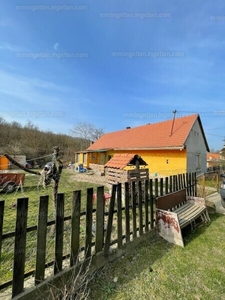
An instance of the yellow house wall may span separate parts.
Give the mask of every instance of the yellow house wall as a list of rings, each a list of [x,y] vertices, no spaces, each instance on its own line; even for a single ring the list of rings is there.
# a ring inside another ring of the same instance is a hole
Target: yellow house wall
[[[106,160],[105,163],[108,161],[108,157],[111,156],[111,157],[116,153],[129,153],[136,154],[142,157],[143,160],[148,164],[147,167],[151,176],[167,176],[179,174],[187,172],[187,164],[186,151],[184,148],[182,151],[178,150],[150,150],[152,151],[143,150],[117,151],[109,151],[105,153]],[[76,162],[76,168],[81,162],[85,168],[90,166],[88,164],[100,164],[100,153],[98,152],[92,153],[87,153],[87,164],[83,163],[83,153],[80,153],[79,162]],[[126,169],[132,169],[132,167],[126,167]]]
[[[142,158],[148,165],[147,167],[149,170],[150,175],[159,176],[166,176],[184,173],[186,173],[187,160],[186,157],[186,151],[184,148],[182,151],[178,150],[157,150],[145,151],[147,150],[139,151],[132,150],[128,151],[113,151],[107,152],[106,157],[109,155],[113,156],[113,154],[118,153],[131,153],[135,155],[136,154],[142,157]],[[130,167],[125,168],[130,170]]]
[[[79,164],[83,164],[84,169],[85,168],[88,168],[90,163],[99,164],[100,159],[99,158],[99,153],[87,153],[86,158],[86,163],[84,163],[84,154],[86,153],[76,153],[79,154],[79,158],[77,161],[76,154],[75,155],[75,168],[77,168]]]

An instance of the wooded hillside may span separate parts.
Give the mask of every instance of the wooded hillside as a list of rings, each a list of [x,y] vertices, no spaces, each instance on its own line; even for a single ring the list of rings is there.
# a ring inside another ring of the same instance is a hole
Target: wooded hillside
[[[71,136],[63,134],[55,134],[50,131],[42,131],[36,126],[29,122],[24,126],[16,122],[9,123],[0,117],[0,155],[7,153],[11,155],[26,155],[28,161],[41,157],[52,154],[54,145],[60,147],[62,159],[64,163],[70,162],[70,161],[74,162],[74,153],[79,150],[84,149],[85,140],[81,138],[75,138]],[[47,161],[52,160],[48,157],[36,161],[38,164],[42,164]]]

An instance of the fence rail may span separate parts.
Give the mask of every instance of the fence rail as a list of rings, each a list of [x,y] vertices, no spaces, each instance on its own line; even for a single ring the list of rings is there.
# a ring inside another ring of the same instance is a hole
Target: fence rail
[[[38,221],[36,226],[28,227],[27,222],[29,210],[29,198],[21,198],[17,199],[16,228],[14,232],[3,233],[3,221],[8,217],[4,214],[5,200],[0,201],[0,256],[5,251],[4,246],[4,241],[8,241],[13,239],[13,272],[12,279],[6,282],[0,282],[0,291],[10,286],[12,298],[19,295],[24,292],[24,283],[26,278],[32,275],[34,278],[33,286],[37,286],[46,280],[46,271],[51,265],[53,268],[53,272],[51,276],[55,276],[66,269],[63,265],[64,261],[68,261],[67,268],[73,267],[79,261],[85,260],[97,255],[106,258],[110,255],[111,251],[115,251],[122,248],[126,245],[144,236],[154,229],[155,225],[155,198],[159,195],[164,195],[182,188],[186,188],[188,195],[196,195],[196,174],[183,174],[162,178],[149,179],[142,181],[133,182],[124,184],[123,189],[121,183],[112,186],[111,197],[109,203],[105,205],[104,196],[104,187],[102,186],[97,188],[97,197],[96,204],[93,200],[93,188],[88,188],[86,196],[86,207],[85,211],[81,211],[81,205],[82,197],[80,190],[74,191],[71,206],[71,216],[65,216],[64,211],[65,194],[59,193],[57,197],[55,220],[48,220],[49,196],[40,196],[39,203]],[[25,267],[29,259],[26,255],[27,247],[27,236],[29,232],[34,233],[35,245],[36,245],[35,268],[25,272]],[[48,260],[46,254],[48,247],[48,233],[50,229],[53,233],[54,245],[53,249],[54,255],[53,259]],[[69,251],[64,248],[64,238],[69,235],[70,240]],[[4,268],[4,260],[1,260],[1,268]],[[122,191],[126,191],[123,202]]]

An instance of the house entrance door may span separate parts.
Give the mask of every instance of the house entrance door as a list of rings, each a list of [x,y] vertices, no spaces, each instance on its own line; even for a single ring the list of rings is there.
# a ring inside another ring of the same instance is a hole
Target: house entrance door
[[[100,153],[100,163],[101,165],[105,165],[105,153]]]

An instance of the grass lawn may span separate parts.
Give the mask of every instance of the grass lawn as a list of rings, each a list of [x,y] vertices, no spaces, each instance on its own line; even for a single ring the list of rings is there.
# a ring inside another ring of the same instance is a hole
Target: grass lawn
[[[191,300],[204,300],[208,299],[225,300],[225,268],[224,259],[225,241],[224,237],[225,227],[225,216],[217,214],[210,215],[211,221],[210,225],[205,225],[192,231],[188,228],[184,231],[185,247],[183,248],[168,243],[161,238],[156,236],[154,240],[150,240],[127,254],[123,257],[106,266],[96,274],[90,285],[90,299],[109,299],[118,300],[154,299],[158,300],[165,299],[172,300],[176,299]]]

